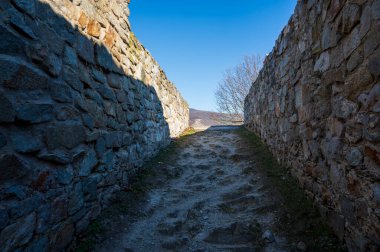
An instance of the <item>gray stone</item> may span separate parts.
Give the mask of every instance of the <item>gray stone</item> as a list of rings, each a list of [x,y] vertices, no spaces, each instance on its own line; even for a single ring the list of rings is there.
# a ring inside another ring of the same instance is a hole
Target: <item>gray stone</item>
[[[65,103],[69,103],[73,101],[71,89],[64,83],[59,81],[53,83],[49,86],[52,99],[53,99],[58,102]]]
[[[108,52],[107,48],[102,45],[97,45],[96,48],[96,61],[98,65],[109,71],[118,71],[117,67],[116,67],[111,54]]]
[[[0,184],[14,180],[17,180],[22,178],[28,174],[31,170],[28,163],[24,160],[19,157],[19,156],[11,154],[7,154],[0,157]]]
[[[363,159],[363,155],[359,148],[353,148],[347,153],[346,158],[348,162],[351,166],[357,166],[361,164],[362,164]]]
[[[48,72],[51,76],[55,77],[59,76],[60,73],[62,69],[62,62],[61,58],[56,55],[56,54],[53,53],[48,56],[48,59],[46,63]]]
[[[0,230],[3,230],[6,226],[9,220],[9,217],[7,212],[5,208],[0,206]]]
[[[23,54],[25,53],[26,43],[19,37],[15,35],[4,27],[0,25],[0,34],[2,34],[2,38],[0,41],[0,54],[13,55],[18,55]]]
[[[3,229],[0,234],[0,244],[2,244],[2,251],[7,252],[14,251],[17,247],[22,246],[28,243],[32,239],[36,221],[36,213],[31,213],[31,214],[19,220],[13,224]]]
[[[348,4],[344,7],[343,12],[343,22],[342,20],[343,26],[343,32],[345,33],[349,33],[355,25],[359,23],[360,21],[360,6],[356,4]]]
[[[85,141],[86,135],[84,127],[82,125],[75,122],[69,123],[59,123],[52,125],[48,127],[45,135],[45,139],[48,149],[55,149],[59,148],[64,147],[71,149]]]
[[[43,146],[41,141],[39,137],[38,136],[34,136],[32,132],[28,130],[13,130],[11,134],[11,140],[13,147],[17,152],[24,153],[29,153],[39,151],[42,147]]]
[[[352,224],[356,224],[357,221],[355,215],[355,208],[353,202],[349,199],[345,197],[341,197],[340,202],[341,211],[346,220],[348,220]]]
[[[371,74],[375,77],[379,77],[380,75],[380,55],[375,55],[377,56],[374,56],[369,59],[368,68]]]
[[[37,193],[32,196],[19,202],[13,202],[13,203],[9,209],[8,212],[11,218],[13,219],[21,217],[31,213],[32,212],[36,211],[44,202],[42,197],[41,194]]]
[[[79,171],[79,176],[83,176],[81,177],[87,176],[91,173],[92,169],[98,164],[98,160],[96,156],[96,152],[92,149],[90,149],[86,154],[75,166]]]
[[[270,243],[275,242],[275,238],[273,234],[270,230],[267,230],[263,233],[262,238],[263,239]]]
[[[106,150],[106,143],[104,139],[104,137],[103,139],[102,137],[98,139],[95,146],[95,150],[99,158],[101,158],[105,152]]]
[[[28,246],[25,250],[25,252],[36,252],[47,251],[48,249],[48,243],[49,241],[47,237],[46,236],[42,236],[44,237],[41,237],[32,242],[32,244]]]
[[[100,82],[103,86],[106,82],[107,84],[107,79],[103,72],[102,71],[97,69],[94,66],[92,69],[92,76],[95,81]]]
[[[351,55],[354,50],[360,45],[361,40],[359,32],[359,27],[356,27],[346,39],[343,44],[343,49],[344,57],[347,58]]]
[[[343,119],[347,119],[355,113],[357,113],[356,112],[358,108],[357,104],[353,102],[343,98],[344,97],[339,97],[335,102],[335,106],[333,107],[334,113],[337,118]]]
[[[119,75],[111,73],[111,74],[108,75],[107,80],[108,78],[108,83],[112,88],[121,89],[121,87],[123,80],[122,82],[122,77]]]
[[[81,93],[83,90],[83,84],[78,77],[78,72],[74,70],[70,67],[66,66],[65,68],[64,66],[63,73],[65,82],[69,85],[75,90]]]
[[[342,143],[341,142],[339,137],[335,137],[331,139],[323,142],[321,147],[323,155],[324,155],[327,160],[331,160],[339,157],[337,156],[341,150]]]
[[[77,37],[77,47],[76,49],[79,56],[79,57],[88,62],[93,64],[95,63],[94,52],[94,43],[90,40],[84,36],[80,34],[78,34]]]
[[[380,2],[379,0],[375,0],[372,5],[371,7],[372,13],[373,18],[377,20],[379,20],[380,18]]]
[[[68,208],[69,206],[68,211],[69,215],[71,215],[77,212],[83,207],[84,203],[83,193],[82,188],[82,183],[77,183],[73,188],[70,194]]]
[[[5,136],[5,135],[0,132],[0,150],[5,146],[7,145],[7,140]]]
[[[43,22],[40,22],[38,28],[35,33],[38,33],[38,38],[43,38],[43,42],[48,46],[49,50],[60,56],[62,53],[65,46],[64,40],[56,33],[60,31],[55,32],[49,25]],[[55,18],[53,23],[58,22],[58,18]]]
[[[0,93],[0,101],[1,99],[0,108],[0,123],[9,123],[14,121],[16,113],[15,111],[12,103],[4,94]]]
[[[307,247],[305,243],[301,241],[297,243],[297,249],[301,251],[307,251]]]
[[[68,185],[73,181],[74,175],[73,170],[70,166],[70,168],[62,169],[55,169],[53,173],[57,182],[60,184],[64,185]]]
[[[16,10],[14,9],[9,9],[10,17],[10,21],[13,26],[26,36],[32,39],[36,39],[37,38],[35,34],[26,21],[24,15]]]
[[[97,189],[98,179],[96,176],[92,176],[90,177],[89,177],[83,181],[83,192],[85,197],[85,201],[93,201],[97,199]]]
[[[116,97],[114,93],[111,88],[110,88],[105,85],[99,85],[96,87],[96,91],[105,99],[112,101],[116,101]]]
[[[95,125],[94,126],[94,121],[91,115],[87,114],[83,114],[82,116],[83,124],[90,129],[93,129]]]
[[[77,55],[74,49],[70,46],[66,45],[64,51],[64,53],[63,62],[67,65],[71,67],[76,68],[78,67],[78,60]]]
[[[49,161],[60,164],[69,164],[72,160],[70,155],[66,152],[58,150],[50,152],[43,152],[38,154],[38,158],[42,159],[43,160]]]
[[[30,103],[22,106],[17,112],[17,118],[18,120],[27,122],[32,123],[37,123],[48,122],[52,120],[53,118],[53,106],[50,104],[34,104]]]
[[[35,13],[35,1],[33,0],[12,0],[12,1],[15,5],[18,8],[32,17],[34,17]]]
[[[122,142],[123,138],[123,134],[120,132],[110,132],[105,135],[105,139],[107,148],[117,148],[121,147]]]
[[[323,52],[320,56],[316,62],[314,66],[314,71],[317,72],[325,72],[328,68],[329,70],[330,64],[330,56],[328,52]]]

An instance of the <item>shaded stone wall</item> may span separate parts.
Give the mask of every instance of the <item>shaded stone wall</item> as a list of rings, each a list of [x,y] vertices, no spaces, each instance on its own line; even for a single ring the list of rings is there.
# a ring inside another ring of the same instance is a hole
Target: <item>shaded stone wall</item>
[[[80,234],[107,204],[112,194],[127,185],[130,174],[140,167],[146,159],[150,158],[188,126],[189,113],[187,104],[154,59],[132,34],[128,20],[128,1],[114,0],[0,0],[0,204],[0,251],[63,251],[72,242],[75,235]]]
[[[277,159],[284,165],[290,168],[291,173],[296,177],[309,196],[313,198],[340,238],[345,240],[350,251],[378,251],[380,247],[380,128],[379,120],[380,106],[380,0],[349,1],[337,0],[325,1],[319,0],[299,1],[294,14],[276,42],[274,49],[265,60],[264,66],[257,80],[253,85],[245,101],[245,123],[247,128],[257,133],[269,147]]]

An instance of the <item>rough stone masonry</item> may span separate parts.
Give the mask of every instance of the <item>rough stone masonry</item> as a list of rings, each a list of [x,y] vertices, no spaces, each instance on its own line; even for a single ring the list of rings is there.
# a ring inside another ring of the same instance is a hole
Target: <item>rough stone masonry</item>
[[[188,127],[189,110],[187,104],[154,59],[135,37],[130,30],[128,1],[116,0],[0,0],[0,248],[1,252],[14,251],[62,251],[71,243],[76,234],[80,234],[107,204],[112,194],[127,185],[129,175],[141,166],[145,160],[153,156],[173,138]]]
[[[257,80],[253,85],[245,101],[245,123],[247,128],[259,134],[280,162],[289,168],[309,196],[314,199],[322,214],[326,217],[340,239],[344,239],[350,251],[380,251],[380,78],[380,0],[332,0],[328,1],[316,0],[303,0],[298,2],[295,12],[288,24],[283,30],[273,50],[265,60],[264,66]]]

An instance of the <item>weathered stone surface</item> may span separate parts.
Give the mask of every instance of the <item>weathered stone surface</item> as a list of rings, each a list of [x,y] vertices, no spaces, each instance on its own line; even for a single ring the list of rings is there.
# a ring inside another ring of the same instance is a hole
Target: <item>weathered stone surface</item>
[[[361,151],[357,148],[352,148],[347,154],[346,158],[348,162],[351,166],[357,166],[361,164],[363,159],[363,155]]]
[[[0,132],[0,151],[1,149],[2,148],[7,145],[7,140],[5,135]]]
[[[13,122],[15,118],[16,113],[15,111],[12,103],[4,94],[0,93],[0,101],[1,99],[0,108],[0,123],[6,123]]]
[[[11,135],[11,139],[13,147],[17,152],[26,153],[35,152],[41,149],[42,147],[42,143],[40,139],[31,132],[27,130],[14,130]]]
[[[327,214],[327,219],[340,239],[345,240],[349,251],[362,251],[371,250],[372,246],[378,250],[378,243],[373,241],[380,239],[378,232],[368,231],[373,228],[379,229],[377,218],[378,214],[373,214],[378,207],[368,190],[375,183],[373,178],[378,176],[380,132],[379,124],[380,100],[380,85],[377,84],[380,73],[379,61],[380,27],[376,14],[378,1],[347,1],[335,0],[325,1],[298,1],[296,11],[276,43],[272,53],[267,56],[262,70],[245,100],[245,126],[259,135],[280,162],[290,169],[304,187],[306,192]],[[296,136],[288,137],[292,127],[295,128]],[[282,92],[285,85],[288,92]]]
[[[2,248],[4,252],[8,252],[13,251],[18,247],[27,244],[31,240],[35,226],[36,218],[36,214],[32,213],[24,218],[2,230],[0,234],[0,244],[2,244]]]
[[[75,166],[79,171],[79,176],[83,176],[81,177],[87,176],[91,173],[92,169],[97,165],[98,161],[96,156],[96,152],[92,149],[90,149],[85,155]]]
[[[2,34],[2,38],[0,41],[0,54],[14,55],[18,55],[20,53],[24,52],[26,47],[26,43],[21,39],[11,32],[4,27],[0,25],[0,34]]]
[[[170,141],[170,137],[178,136],[188,125],[189,107],[150,54],[132,34],[127,16],[129,12],[127,7],[129,0],[122,3],[117,0],[74,0],[66,1],[50,0],[44,1],[9,0],[0,2],[0,97],[2,101],[0,106],[0,186],[2,194],[0,198],[0,230],[12,230],[5,235],[0,235],[0,247],[7,246],[5,251],[67,251],[75,235],[79,235],[110,201],[112,194],[127,185],[130,174],[136,172],[143,164],[142,160],[147,160]],[[27,226],[9,229],[31,214],[36,215],[27,235],[23,233]]]
[[[78,123],[72,122],[74,123],[58,123],[47,128],[45,139],[48,149],[54,149],[62,147],[62,146],[70,149],[85,141],[86,136],[84,127]]]
[[[91,36],[98,38],[99,38],[100,34],[100,31],[101,27],[99,23],[94,20],[90,20],[87,25],[87,33]]]
[[[48,122],[52,120],[53,118],[53,105],[51,104],[24,104],[17,112],[17,119],[23,121],[33,123],[37,123]]]
[[[77,41],[77,52],[79,56],[80,57],[84,60],[90,63],[95,63],[94,52],[94,45],[92,41],[87,39],[87,38],[80,34],[78,34]]]
[[[27,175],[30,170],[31,170],[28,163],[24,160],[19,157],[19,156],[11,154],[7,154],[0,157],[0,184],[5,182],[19,179]]]
[[[39,70],[28,64],[18,59],[8,57],[4,57],[0,56],[0,84],[8,88],[13,89],[24,90],[28,90],[47,89],[48,83],[48,77]]]
[[[34,0],[12,0],[13,3],[20,9],[26,13],[31,16],[34,16],[35,12],[35,4]]]

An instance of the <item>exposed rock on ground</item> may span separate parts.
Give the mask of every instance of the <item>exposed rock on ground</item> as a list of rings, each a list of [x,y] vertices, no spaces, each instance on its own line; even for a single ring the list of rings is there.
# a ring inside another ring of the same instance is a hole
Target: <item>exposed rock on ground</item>
[[[92,227],[77,249],[81,251],[92,248],[99,252],[118,251],[297,251],[305,249],[312,251],[341,251],[336,238],[322,222],[318,214],[296,184],[282,168],[278,166],[269,153],[252,134],[239,127],[215,127],[205,131],[179,139],[165,152],[145,167],[145,172],[124,192],[118,195],[111,207],[102,213],[98,221]],[[93,232],[96,227],[102,227],[103,233]]]

